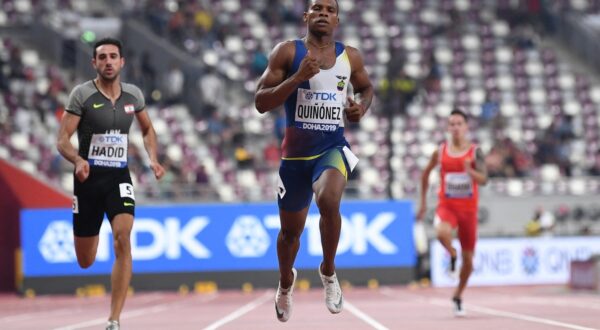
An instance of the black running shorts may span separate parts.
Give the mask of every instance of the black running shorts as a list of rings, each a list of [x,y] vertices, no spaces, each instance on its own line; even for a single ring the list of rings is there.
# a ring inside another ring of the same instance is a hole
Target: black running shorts
[[[135,207],[135,200],[131,178],[128,168],[104,170],[97,170],[91,167],[89,177],[82,183],[74,176],[73,219],[73,228],[75,236],[82,237],[98,236],[105,213],[111,223],[116,215],[124,213],[134,215]]]

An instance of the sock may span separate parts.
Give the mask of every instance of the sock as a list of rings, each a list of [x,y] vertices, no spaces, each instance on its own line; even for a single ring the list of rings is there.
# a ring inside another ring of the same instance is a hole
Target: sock
[[[451,271],[455,271],[456,267],[456,264],[457,258],[458,257],[455,256],[451,257],[450,265],[450,269]]]

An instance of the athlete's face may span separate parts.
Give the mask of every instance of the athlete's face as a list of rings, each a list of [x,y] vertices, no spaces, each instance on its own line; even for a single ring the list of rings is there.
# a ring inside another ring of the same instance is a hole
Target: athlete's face
[[[312,0],[309,4],[308,11],[304,13],[304,20],[308,25],[309,31],[319,34],[331,34],[332,32],[337,26],[339,22],[337,4],[335,0]]]
[[[466,136],[468,130],[468,126],[466,121],[464,117],[456,114],[449,117],[448,126],[448,130],[450,134],[453,139],[461,139]]]
[[[122,68],[124,64],[124,58],[120,55],[118,47],[114,45],[108,44],[99,46],[96,50],[96,57],[92,61],[93,65],[97,72],[104,80],[111,81],[115,80],[119,75]]]

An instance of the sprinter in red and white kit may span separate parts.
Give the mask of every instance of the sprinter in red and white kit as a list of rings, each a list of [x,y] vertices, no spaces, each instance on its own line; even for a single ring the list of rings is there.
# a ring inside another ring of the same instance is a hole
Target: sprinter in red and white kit
[[[448,122],[448,130],[450,134],[450,140],[441,144],[438,149],[434,151],[428,164],[423,171],[421,181],[420,206],[417,215],[417,220],[422,221],[426,212],[426,197],[429,185],[429,174],[439,163],[440,167],[440,187],[438,197],[438,204],[434,220],[438,239],[451,256],[449,273],[456,274],[457,251],[452,245],[453,230],[458,228],[458,236],[462,251],[462,266],[460,270],[459,283],[452,297],[455,316],[464,316],[465,312],[462,303],[462,295],[473,269],[473,261],[474,251],[477,235],[478,186],[486,184],[488,178],[481,149],[469,140],[467,135],[468,131],[467,116],[463,111],[456,109],[451,112]]]

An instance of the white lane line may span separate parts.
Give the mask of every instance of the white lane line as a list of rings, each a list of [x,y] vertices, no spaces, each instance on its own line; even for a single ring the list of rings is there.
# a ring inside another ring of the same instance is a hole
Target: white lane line
[[[509,318],[537,323],[570,329],[579,330],[599,330],[596,328],[590,328],[568,323],[553,320],[544,318],[531,316],[529,315],[509,312],[480,306],[468,305],[468,310],[472,310],[481,313]]]
[[[266,302],[273,299],[273,290],[267,290],[263,295],[259,297],[245,305],[235,310],[231,313],[224,317],[216,321],[204,328],[204,330],[212,330],[217,329],[222,326],[242,316],[260,306]]]
[[[121,320],[128,319],[140,316],[157,313],[167,310],[179,305],[184,305],[189,303],[189,300],[182,301],[178,301],[160,304],[153,306],[138,309],[126,312],[121,315]],[[103,317],[66,326],[58,328],[52,330],[74,330],[99,325],[103,325],[107,323],[107,318]],[[215,299],[219,295],[215,294],[214,295],[204,296],[198,302],[204,303]]]
[[[577,330],[599,330],[596,328],[590,328],[573,324],[540,317],[537,317],[525,314],[514,313],[486,307],[469,304],[465,304],[466,309],[477,312],[490,315],[497,316],[536,323]],[[423,302],[438,306],[445,306],[449,307],[450,305],[449,301],[437,298],[425,298],[418,295],[404,292],[399,293],[402,294],[412,296],[418,301],[423,303]],[[379,291],[388,297],[397,298],[398,293],[388,288],[384,288]]]
[[[17,314],[0,318],[0,323],[5,322],[15,322],[41,318],[55,316],[65,315],[83,311],[83,312],[91,306],[95,305],[98,306],[103,306],[105,302],[101,301],[97,301],[92,304],[88,304],[88,302],[86,302],[85,308],[78,306],[67,307],[53,310],[42,311]],[[136,299],[136,303],[147,303],[151,302],[165,298],[162,296],[153,295],[144,296]],[[47,307],[41,306],[45,309]]]
[[[356,316],[356,317],[360,319],[371,326],[375,329],[380,330],[389,330],[388,328],[378,322],[377,321],[360,310],[352,304],[346,300],[344,303],[346,309]]]

